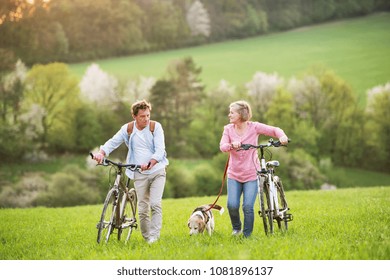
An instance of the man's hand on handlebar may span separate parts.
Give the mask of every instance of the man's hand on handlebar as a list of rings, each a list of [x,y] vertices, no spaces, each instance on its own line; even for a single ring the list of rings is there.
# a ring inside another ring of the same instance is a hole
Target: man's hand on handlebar
[[[103,151],[102,153],[101,151],[95,154],[90,153],[92,154],[91,155],[93,160],[97,161],[98,164],[102,164],[104,160],[105,156]]]

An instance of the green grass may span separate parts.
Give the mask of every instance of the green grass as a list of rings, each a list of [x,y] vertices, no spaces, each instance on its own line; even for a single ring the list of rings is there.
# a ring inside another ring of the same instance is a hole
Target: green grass
[[[334,191],[288,191],[287,195],[294,218],[287,233],[283,234],[278,233],[271,237],[265,237],[260,219],[256,214],[254,235],[248,239],[232,237],[229,217],[227,211],[221,216],[215,212],[216,230],[212,237],[205,235],[189,237],[186,222],[196,205],[214,202],[215,197],[203,197],[180,199],[163,199],[163,228],[160,241],[150,245],[143,241],[139,229],[134,232],[130,243],[125,246],[123,242],[112,239],[107,245],[96,244],[96,225],[101,209],[101,205],[51,209],[45,208],[23,209],[0,209],[0,260],[125,260],[129,259],[144,260],[259,260],[388,260],[390,256],[390,212],[389,208],[390,198],[390,187],[366,188],[341,189]],[[219,205],[226,206],[226,197],[220,197]]]
[[[363,95],[368,88],[389,82],[390,65],[390,13],[380,13],[363,17],[306,27],[286,32],[277,33],[241,40],[232,41],[170,51],[102,60],[96,61],[104,71],[119,77],[134,78],[141,76],[153,76],[158,78],[165,74],[170,61],[188,56],[192,57],[197,65],[202,67],[201,79],[210,88],[216,87],[220,80],[224,79],[237,86],[242,86],[249,82],[257,71],[271,73],[275,72],[287,79],[300,74],[313,65],[323,65],[332,70],[340,77],[349,83],[358,95]],[[70,64],[71,71],[80,77],[84,75],[86,69],[92,62]]]

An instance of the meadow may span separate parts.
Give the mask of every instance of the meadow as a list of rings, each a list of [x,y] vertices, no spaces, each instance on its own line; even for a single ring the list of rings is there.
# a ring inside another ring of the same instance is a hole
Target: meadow
[[[390,186],[382,187],[338,189],[334,191],[287,191],[286,193],[294,219],[289,225],[289,231],[284,234],[278,232],[273,236],[268,237],[264,234],[261,221],[256,214],[254,234],[248,239],[231,236],[230,220],[227,211],[221,216],[215,211],[216,230],[211,238],[207,235],[189,236],[186,223],[194,208],[205,203],[212,203],[216,197],[199,197],[163,200],[163,227],[160,241],[150,245],[143,241],[139,229],[134,232],[129,243],[125,245],[123,241],[118,241],[113,238],[107,245],[96,244],[96,226],[102,205],[97,205],[61,208],[0,209],[0,259],[5,260],[183,260],[386,260],[390,259]],[[226,206],[226,197],[222,196],[217,204]]]
[[[154,53],[86,62],[70,65],[71,72],[81,78],[91,63],[97,63],[106,72],[124,79],[136,78],[143,76],[163,77],[170,62],[174,60],[189,56],[193,58],[196,64],[202,68],[201,78],[203,83],[210,89],[216,87],[221,79],[227,80],[230,84],[240,87],[251,80],[255,72],[277,73],[287,80],[294,76],[298,76],[313,66],[321,65],[333,70],[339,77],[347,82],[359,96],[365,95],[366,90],[378,85],[382,85],[389,81],[390,65],[390,13],[381,13],[368,16],[304,27],[298,29],[245,39],[218,43],[195,47]]]

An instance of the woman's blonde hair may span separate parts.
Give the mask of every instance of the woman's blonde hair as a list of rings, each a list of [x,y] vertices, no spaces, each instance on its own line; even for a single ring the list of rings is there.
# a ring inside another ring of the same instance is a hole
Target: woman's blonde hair
[[[247,121],[251,119],[252,115],[251,107],[250,106],[248,102],[242,100],[231,103],[229,106],[229,108],[231,108],[235,109],[240,116],[242,121]]]

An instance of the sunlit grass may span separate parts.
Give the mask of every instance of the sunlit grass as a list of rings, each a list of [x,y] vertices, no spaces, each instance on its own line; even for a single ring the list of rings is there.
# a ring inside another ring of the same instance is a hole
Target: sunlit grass
[[[287,196],[294,219],[289,225],[291,229],[285,234],[277,233],[271,237],[266,237],[263,231],[261,220],[256,216],[254,233],[250,239],[232,238],[229,217],[227,211],[221,216],[215,211],[216,231],[212,237],[205,235],[189,237],[186,224],[189,216],[197,205],[214,202],[215,197],[203,197],[176,199],[164,199],[163,204],[163,228],[160,241],[149,246],[142,238],[139,229],[134,232],[130,243],[126,245],[114,238],[106,245],[96,244],[96,225],[102,205],[65,208],[0,209],[0,259],[31,260],[64,260],[68,259],[103,260],[135,259],[144,260],[221,260],[234,259],[321,260],[340,260],[353,259],[357,260],[390,259],[390,212],[389,208],[390,198],[390,187],[341,189],[334,191],[288,191]],[[226,206],[226,197],[222,196],[218,202],[221,206]]]

